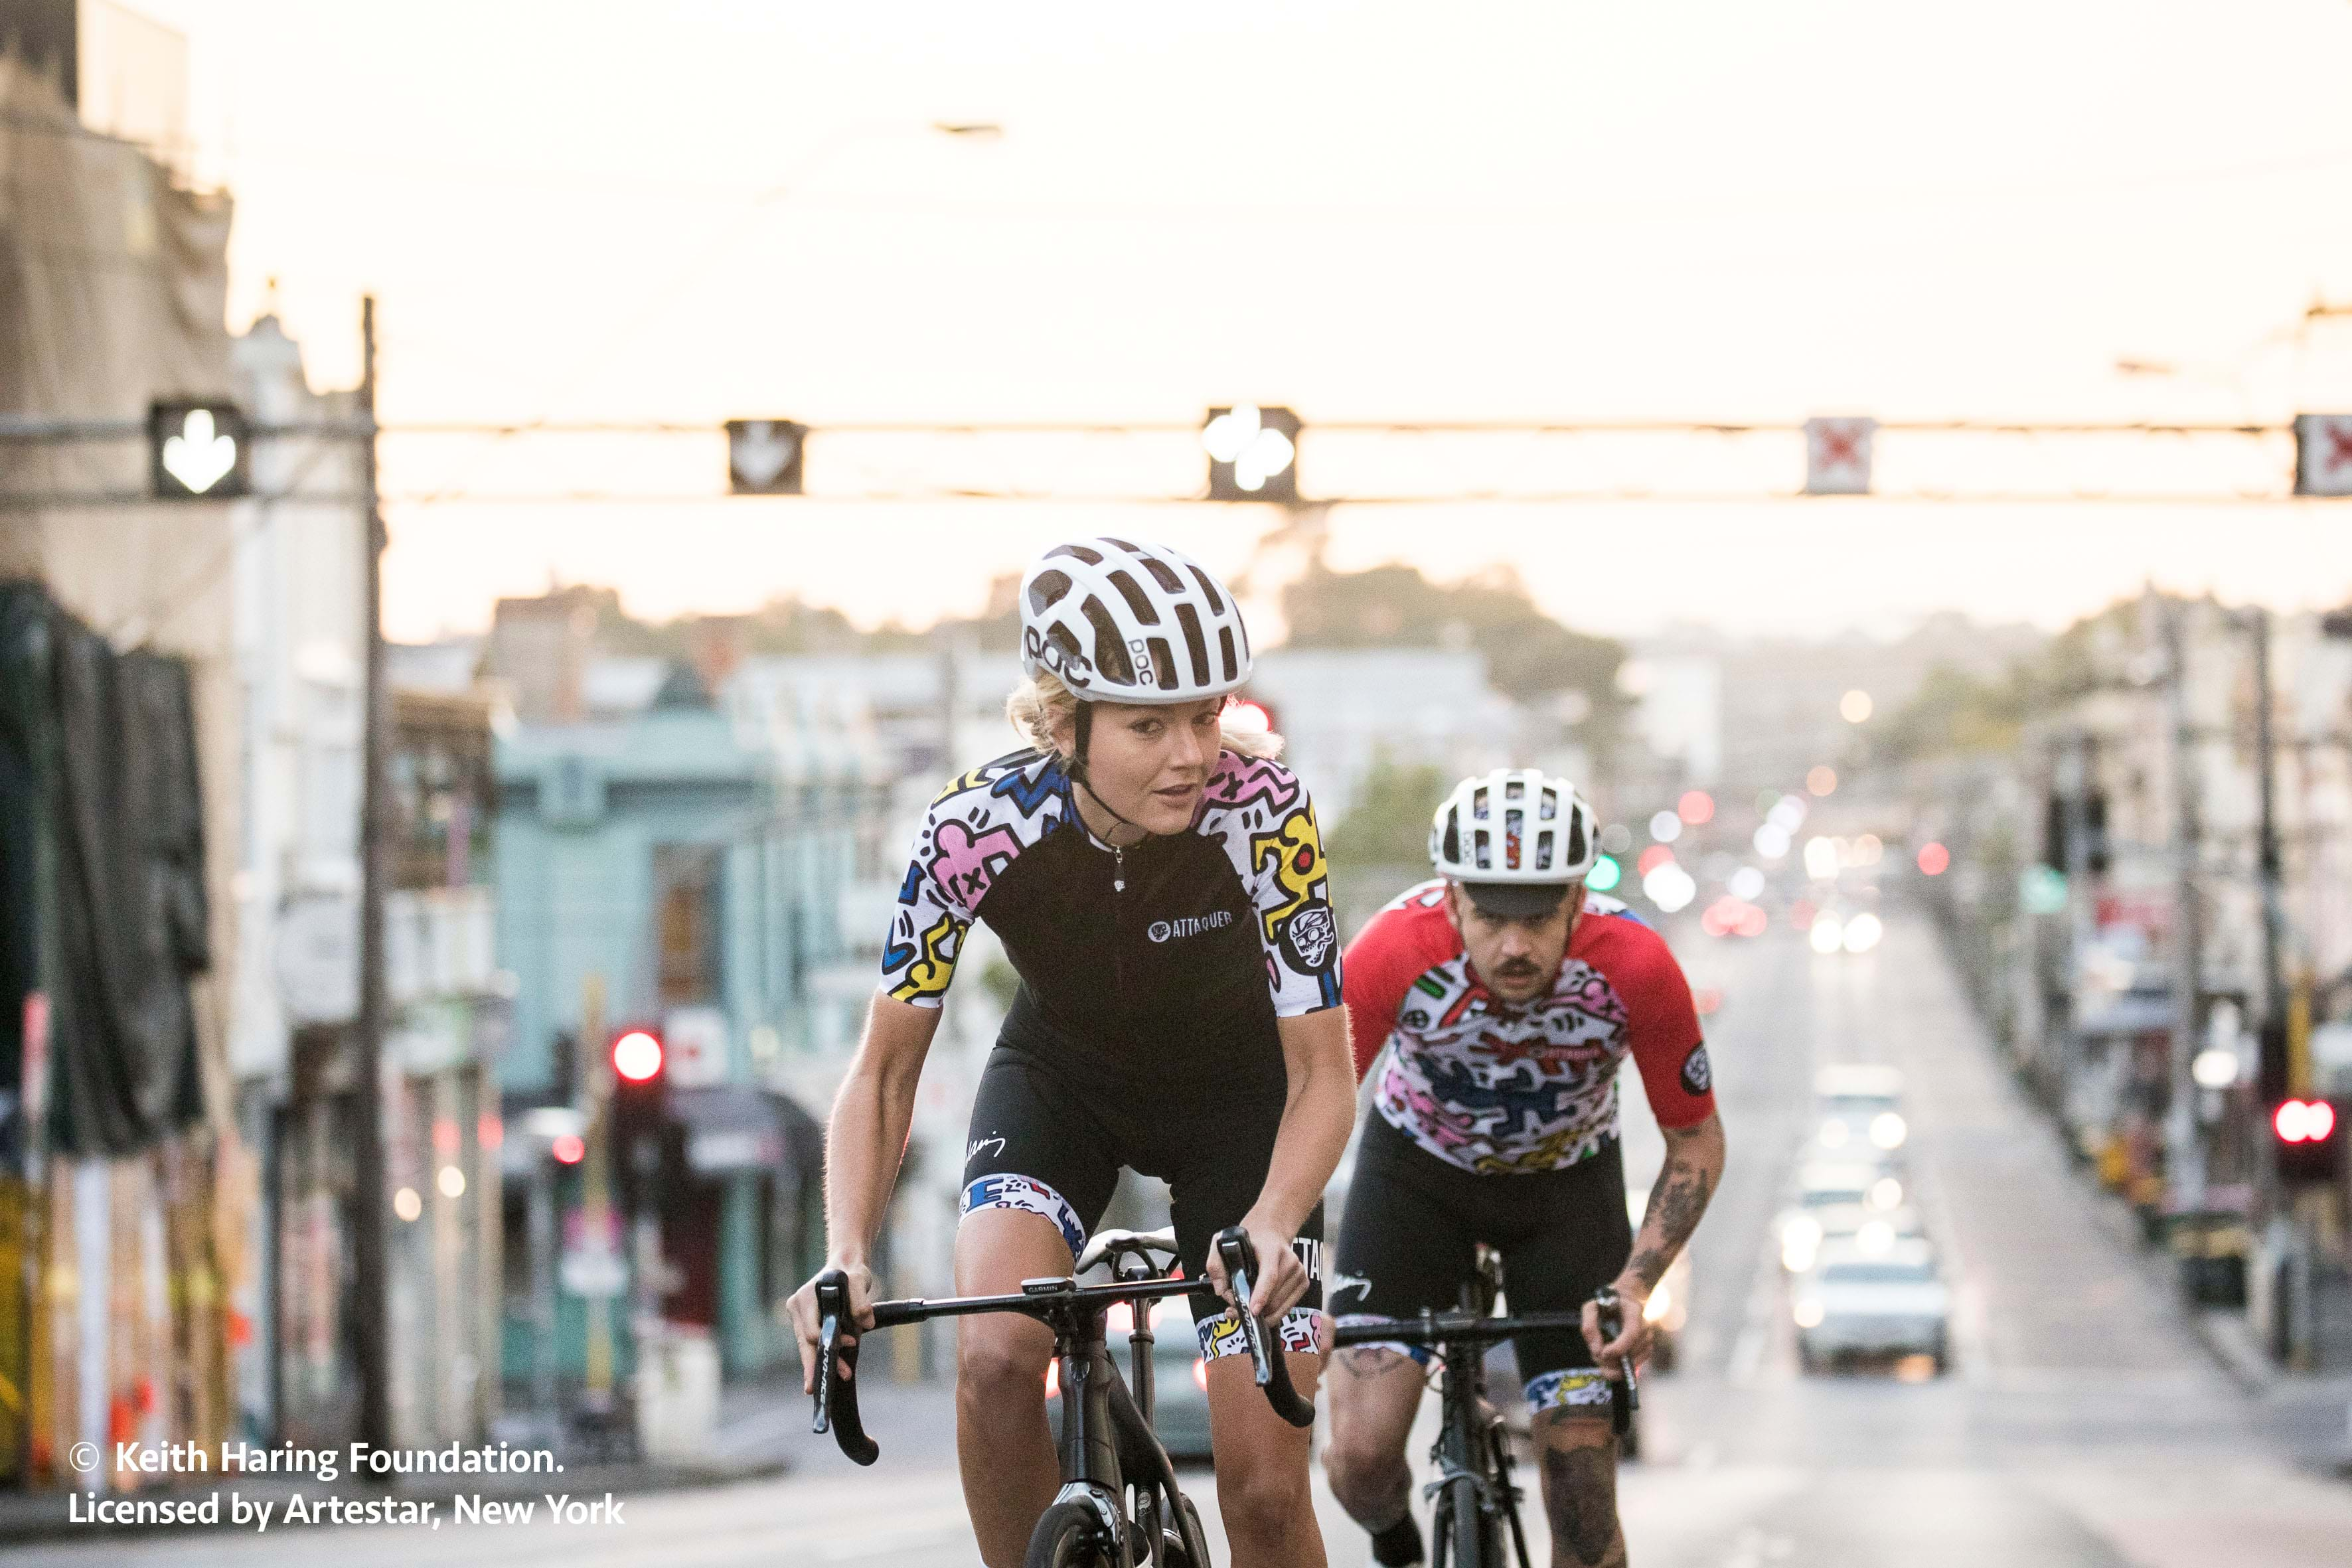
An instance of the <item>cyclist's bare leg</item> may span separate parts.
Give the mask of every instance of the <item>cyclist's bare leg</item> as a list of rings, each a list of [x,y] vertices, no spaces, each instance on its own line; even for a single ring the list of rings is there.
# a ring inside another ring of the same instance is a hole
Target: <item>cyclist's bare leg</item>
[[[1377,1535],[1408,1516],[1414,1482],[1407,1455],[1408,1436],[1427,1384],[1423,1367],[1404,1352],[1371,1346],[1342,1348],[1334,1352],[1327,1381],[1330,1397],[1331,1432],[1324,1461],[1335,1496],[1350,1516],[1369,1532]]]
[[[1608,1410],[1557,1408],[1540,1413],[1531,1423],[1546,1514],[1552,1535],[1552,1568],[1624,1568],[1626,1555],[1616,1509],[1616,1443]]]
[[[1314,1510],[1309,1475],[1311,1431],[1291,1426],[1276,1414],[1254,1381],[1252,1363],[1246,1355],[1226,1355],[1208,1363],[1207,1389],[1217,1476],[1217,1500],[1230,1545],[1233,1568],[1324,1568],[1327,1559]],[[1301,1398],[1314,1399],[1323,1357],[1313,1353],[1286,1352],[1289,1376]]]
[[[959,1463],[967,1506],[982,1559],[989,1568],[1021,1568],[1035,1522],[1060,1487],[1059,1469],[1045,1411],[1043,1382],[1055,1348],[1052,1331],[1037,1321],[1013,1313],[985,1313],[957,1320],[957,1426]],[[1056,1226],[1041,1215],[1010,1209],[982,1209],[966,1215],[956,1236],[955,1286],[959,1294],[1018,1294],[1021,1279],[1070,1274],[1075,1258]]]

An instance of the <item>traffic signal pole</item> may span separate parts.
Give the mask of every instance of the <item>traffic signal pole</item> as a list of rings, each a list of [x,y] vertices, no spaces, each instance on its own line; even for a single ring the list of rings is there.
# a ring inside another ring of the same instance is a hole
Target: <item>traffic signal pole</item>
[[[604,979],[593,973],[583,977],[579,1039],[585,1119],[585,1149],[582,1163],[583,1252],[602,1259],[611,1251],[611,1070],[604,1056],[605,1039]],[[614,1352],[611,1303],[599,1280],[585,1297],[586,1331],[583,1406],[598,1415],[609,1414],[614,1407]]]
[[[383,1124],[382,1057],[387,1009],[384,914],[389,721],[385,647],[382,623],[382,560],[386,537],[381,510],[374,417],[377,366],[374,297],[362,301],[362,373],[356,401],[366,429],[359,441],[362,505],[364,601],[361,614],[364,639],[360,840],[359,1002],[354,1038],[356,1116],[353,1247],[355,1352],[360,1385],[359,1440],[380,1451],[393,1447],[388,1317],[388,1184]]]

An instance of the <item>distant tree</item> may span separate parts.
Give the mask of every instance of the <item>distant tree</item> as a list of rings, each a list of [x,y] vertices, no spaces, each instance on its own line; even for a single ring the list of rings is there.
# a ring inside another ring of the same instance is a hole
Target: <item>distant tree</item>
[[[1453,778],[1435,764],[1401,764],[1377,753],[1346,814],[1328,830],[1329,846],[1343,866],[1389,866],[1423,862],[1427,855],[1431,819]]]
[[[1289,625],[1288,647],[1305,648],[1391,647],[1472,647],[1486,657],[1490,680],[1496,689],[1523,702],[1538,703],[1573,692],[1582,698],[1580,737],[1602,763],[1613,751],[1631,708],[1616,685],[1626,650],[1614,639],[1576,632],[1542,612],[1509,567],[1496,567],[1457,584],[1433,584],[1413,566],[1391,563],[1352,573],[1333,572],[1318,562],[1283,591],[1283,607]]]

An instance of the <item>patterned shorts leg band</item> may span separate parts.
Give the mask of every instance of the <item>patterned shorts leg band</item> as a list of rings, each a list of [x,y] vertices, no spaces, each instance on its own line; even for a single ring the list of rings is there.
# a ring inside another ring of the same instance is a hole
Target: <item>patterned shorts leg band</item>
[[[1196,1321],[1195,1328],[1202,1358],[1212,1360],[1225,1356],[1247,1354],[1247,1345],[1236,1311],[1229,1306],[1220,1316]],[[1278,1322],[1279,1336],[1285,1351],[1305,1353],[1318,1353],[1321,1349],[1319,1325],[1322,1315],[1321,1309],[1303,1305],[1291,1308]]]
[[[1525,1384],[1526,1401],[1531,1416],[1551,1409],[1607,1409],[1612,1402],[1611,1382],[1595,1369],[1570,1369],[1544,1373]]]
[[[977,1209],[1012,1209],[1038,1215],[1055,1224],[1061,1231],[1075,1258],[1083,1250],[1087,1232],[1072,1205],[1050,1187],[1029,1177],[1013,1173],[998,1173],[980,1177],[966,1184],[960,1200],[960,1218]]]

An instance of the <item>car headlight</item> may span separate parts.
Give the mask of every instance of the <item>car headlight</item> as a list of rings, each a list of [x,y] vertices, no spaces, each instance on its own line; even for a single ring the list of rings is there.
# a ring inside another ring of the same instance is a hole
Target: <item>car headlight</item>
[[[1870,1141],[1878,1148],[1885,1151],[1892,1151],[1902,1146],[1907,1136],[1907,1124],[1900,1114],[1891,1110],[1879,1113],[1873,1121],[1870,1127]]]
[[[1793,1273],[1803,1273],[1811,1268],[1816,1256],[1815,1246],[1798,1237],[1792,1237],[1784,1240],[1781,1251],[1781,1260],[1785,1270]]]
[[[1807,1329],[1818,1327],[1823,1321],[1824,1313],[1822,1302],[1817,1298],[1804,1297],[1798,1300],[1794,1304],[1792,1311],[1793,1321],[1798,1327]]]
[[[1890,1249],[1895,1238],[1893,1226],[1885,1221],[1873,1220],[1863,1224],[1856,1232],[1855,1240],[1857,1250],[1873,1255],[1882,1255]]]
[[[1817,1247],[1822,1237],[1823,1232],[1818,1220],[1808,1215],[1800,1214],[1790,1218],[1785,1225],[1781,1233],[1784,1246],[1791,1244],[1800,1245],[1809,1249]]]
[[[1903,1199],[1904,1190],[1901,1182],[1893,1176],[1881,1177],[1869,1190],[1869,1200],[1873,1206],[1881,1209],[1892,1209],[1900,1205]]]

